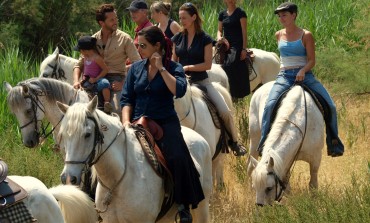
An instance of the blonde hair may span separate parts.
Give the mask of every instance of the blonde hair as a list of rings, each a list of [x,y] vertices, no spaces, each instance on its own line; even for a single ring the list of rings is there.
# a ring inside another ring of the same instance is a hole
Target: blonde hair
[[[194,22],[195,29],[196,33],[199,33],[203,31],[202,29],[202,25],[203,21],[196,6],[192,3],[188,2],[189,3],[184,3],[179,9],[179,11],[185,11],[191,16],[196,15],[196,20]]]
[[[156,1],[150,6],[150,10],[151,12],[155,11],[157,13],[162,12],[164,15],[169,16],[171,9],[172,8],[171,3],[164,2],[160,1]]]

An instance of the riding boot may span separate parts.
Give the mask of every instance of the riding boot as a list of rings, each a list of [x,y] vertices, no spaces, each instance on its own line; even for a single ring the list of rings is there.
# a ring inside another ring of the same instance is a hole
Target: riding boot
[[[247,149],[242,145],[237,142],[233,142],[232,140],[229,140],[229,146],[233,152],[234,155],[237,156],[243,156],[247,153]]]
[[[331,130],[329,125],[327,124],[326,130],[327,138],[326,136],[327,150],[328,156],[336,157],[341,156],[343,155],[344,151],[344,146],[338,136],[334,136],[334,135]]]
[[[176,223],[192,223],[192,216],[190,212],[189,205],[185,205],[181,204],[178,208],[178,211],[175,218]],[[179,220],[178,222],[178,218],[179,216]]]

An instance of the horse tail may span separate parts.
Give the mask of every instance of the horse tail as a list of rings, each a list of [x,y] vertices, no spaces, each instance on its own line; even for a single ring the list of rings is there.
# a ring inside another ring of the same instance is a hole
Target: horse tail
[[[65,221],[67,223],[72,223],[76,222],[85,223],[95,223],[97,220],[97,214],[95,209],[94,204],[87,194],[86,194],[76,187],[71,185],[59,185],[49,189],[49,190],[58,202]]]

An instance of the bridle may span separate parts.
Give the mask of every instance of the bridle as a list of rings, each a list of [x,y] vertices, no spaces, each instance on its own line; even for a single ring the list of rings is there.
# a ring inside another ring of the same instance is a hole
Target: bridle
[[[34,123],[34,131],[36,132],[36,136],[38,137],[42,136],[46,138],[48,136],[52,133],[51,132],[46,134],[46,130],[49,124],[48,123],[46,127],[43,127],[43,125],[42,120],[38,120],[37,117],[37,109],[40,109],[45,115],[45,107],[41,104],[39,100],[39,96],[45,96],[45,93],[41,91],[38,91],[29,89],[29,93],[25,96],[24,95],[24,99],[30,99],[31,101],[31,107],[33,114],[33,118],[27,123],[19,127],[22,129],[28,126],[33,123]],[[41,122],[41,134],[38,128],[38,122]],[[21,84],[20,86],[25,86],[25,84]]]
[[[52,78],[59,80],[67,80],[66,76],[65,78],[65,73],[63,69],[59,66],[60,60],[59,56],[57,56],[57,58],[55,60],[55,64],[54,66],[50,64],[46,64],[51,68],[52,68],[52,72],[51,77]]]
[[[24,95],[24,99],[30,99],[31,101],[31,107],[33,114],[33,118],[27,123],[19,127],[22,129],[28,126],[33,123],[34,123],[34,130],[36,133],[37,138],[40,138],[45,139],[53,133],[58,125],[60,124],[64,116],[65,115],[63,115],[55,126],[47,133],[47,130],[50,124],[50,122],[48,122],[45,127],[44,124],[41,120],[37,120],[37,109],[40,109],[44,114],[45,116],[45,109],[44,105],[40,102],[39,97],[42,96],[46,96],[46,92],[39,90],[33,89],[27,86],[29,90],[29,92],[25,97]],[[18,85],[23,87],[26,86],[25,82]],[[73,98],[76,98],[78,93],[76,90]],[[40,131],[38,128],[38,122],[41,122]],[[70,105],[72,102],[72,98],[69,103]]]
[[[121,133],[123,132],[124,128],[121,128],[113,139],[103,151],[102,149],[104,142],[104,136],[99,127],[98,121],[97,120],[94,116],[88,115],[87,118],[88,119],[94,122],[95,127],[94,130],[94,141],[93,148],[85,160],[79,161],[69,160],[64,161],[65,164],[83,164],[85,169],[89,168],[98,162],[102,156],[106,153],[111,146],[116,140]],[[119,179],[113,186],[114,187],[110,187],[106,186],[98,177],[98,181],[102,186],[103,187],[109,191],[107,193],[103,200],[103,205],[105,205],[105,209],[100,211],[97,207],[96,210],[98,214],[106,212],[111,201],[113,192],[122,180],[125,174],[126,167],[125,167],[121,177]],[[126,152],[127,154],[127,150],[126,148]],[[127,155],[124,156],[127,157]],[[125,164],[127,163],[126,161]]]
[[[307,102],[305,93],[303,85],[300,83],[296,83],[296,84],[291,87],[291,88],[297,85],[301,86],[303,92],[305,109],[305,126],[304,133],[301,129],[297,124],[292,121],[288,119],[284,119],[294,125],[296,127],[297,127],[300,132],[302,136],[302,139],[299,147],[295,155],[290,163],[290,167],[285,175],[286,175],[286,179],[285,181],[281,180],[279,176],[273,171],[268,172],[267,175],[271,175],[274,177],[275,183],[275,201],[276,201],[280,202],[282,198],[283,194],[283,193],[286,189],[288,184],[289,184],[290,177],[295,165],[295,162],[302,147],[305,137],[307,130],[307,118],[308,120],[307,111]],[[280,189],[278,194],[278,185]]]

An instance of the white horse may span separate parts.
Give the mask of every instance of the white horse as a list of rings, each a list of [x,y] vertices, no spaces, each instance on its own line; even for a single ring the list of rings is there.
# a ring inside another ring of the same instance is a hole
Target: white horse
[[[50,122],[54,127],[53,134],[57,135],[59,131],[59,125],[63,115],[56,105],[56,101],[60,101],[64,103],[71,104],[76,101],[85,102],[89,101],[88,95],[83,91],[79,91],[75,89],[70,85],[64,82],[53,79],[39,78],[33,78],[20,82],[13,88],[9,83],[4,82],[4,88],[7,90],[8,94],[7,98],[8,106],[11,111],[16,117],[19,123],[21,131],[24,146],[31,148],[38,146],[40,142],[40,137],[46,137],[42,134],[45,130],[41,122],[44,118]]]
[[[253,93],[257,88],[257,87],[270,81],[275,80],[280,70],[280,60],[276,53],[254,48],[250,48],[253,52],[255,56],[253,64],[252,74],[251,76],[255,75],[255,77],[250,80],[250,89]],[[220,82],[222,77],[217,76],[223,74],[220,72],[215,72],[214,75],[209,75],[210,80],[213,82]],[[242,75],[249,75],[247,74],[239,74]]]
[[[15,182],[27,191],[28,197],[23,200],[22,201],[35,219],[40,223],[95,223],[97,220],[97,215],[94,206],[94,204],[86,194],[74,186],[68,185],[61,185],[48,189],[41,181],[36,178],[28,176],[8,176],[10,180]]]
[[[212,156],[216,153],[216,147],[219,141],[221,134],[221,130],[215,126],[211,114],[207,105],[204,99],[203,92],[198,88],[189,84],[188,85],[186,93],[183,97],[174,99],[174,103],[176,112],[181,123],[181,125],[185,126],[194,130],[204,137],[208,143],[210,147]],[[213,184],[216,186],[222,186],[224,182],[223,175],[224,164],[225,154],[220,152],[212,162],[212,166]],[[221,93],[229,107],[232,107],[232,100],[230,95],[227,89],[217,83],[212,83],[217,90]]]
[[[51,78],[66,82],[72,85],[74,84],[73,73],[73,68],[78,61],[77,59],[60,54],[57,46],[55,51],[50,55],[43,60],[40,66],[40,73],[39,77],[47,78]],[[111,96],[111,102],[113,106],[113,112],[121,116],[121,111],[119,102],[120,102],[121,91],[112,91]]]
[[[282,101],[279,108],[269,134],[265,142],[262,154],[261,161],[257,161],[258,154],[257,149],[260,140],[262,116],[266,100],[274,82],[270,82],[258,89],[252,97],[250,106],[249,115],[250,149],[251,153],[248,162],[248,174],[252,173],[252,185],[256,192],[256,204],[261,205],[270,204],[275,200],[279,201],[283,194],[284,189],[288,186],[289,178],[293,163],[298,160],[302,160],[308,162],[310,166],[310,177],[309,188],[318,188],[318,180],[317,176],[322,156],[322,150],[324,143],[324,120],[320,111],[311,96],[299,86],[295,86],[290,90]]]
[[[60,139],[66,154],[66,161],[62,176],[68,183],[79,183],[81,171],[85,165],[95,165],[99,182],[97,189],[96,206],[104,222],[133,222],[150,223],[155,222],[164,198],[164,191],[163,182],[147,161],[135,134],[134,129],[129,127],[124,128],[118,118],[110,116],[96,109],[97,101],[96,96],[90,103],[76,103],[69,107],[64,104],[58,103],[59,108],[66,113],[61,125]],[[209,223],[209,201],[212,188],[211,163],[211,156],[208,144],[199,134],[183,126],[182,132],[200,176],[200,181],[206,198],[199,204],[198,208],[192,211],[194,222]],[[159,222],[173,222],[176,211],[175,204],[168,213]],[[99,136],[103,131],[104,139],[102,143],[97,143]]]

